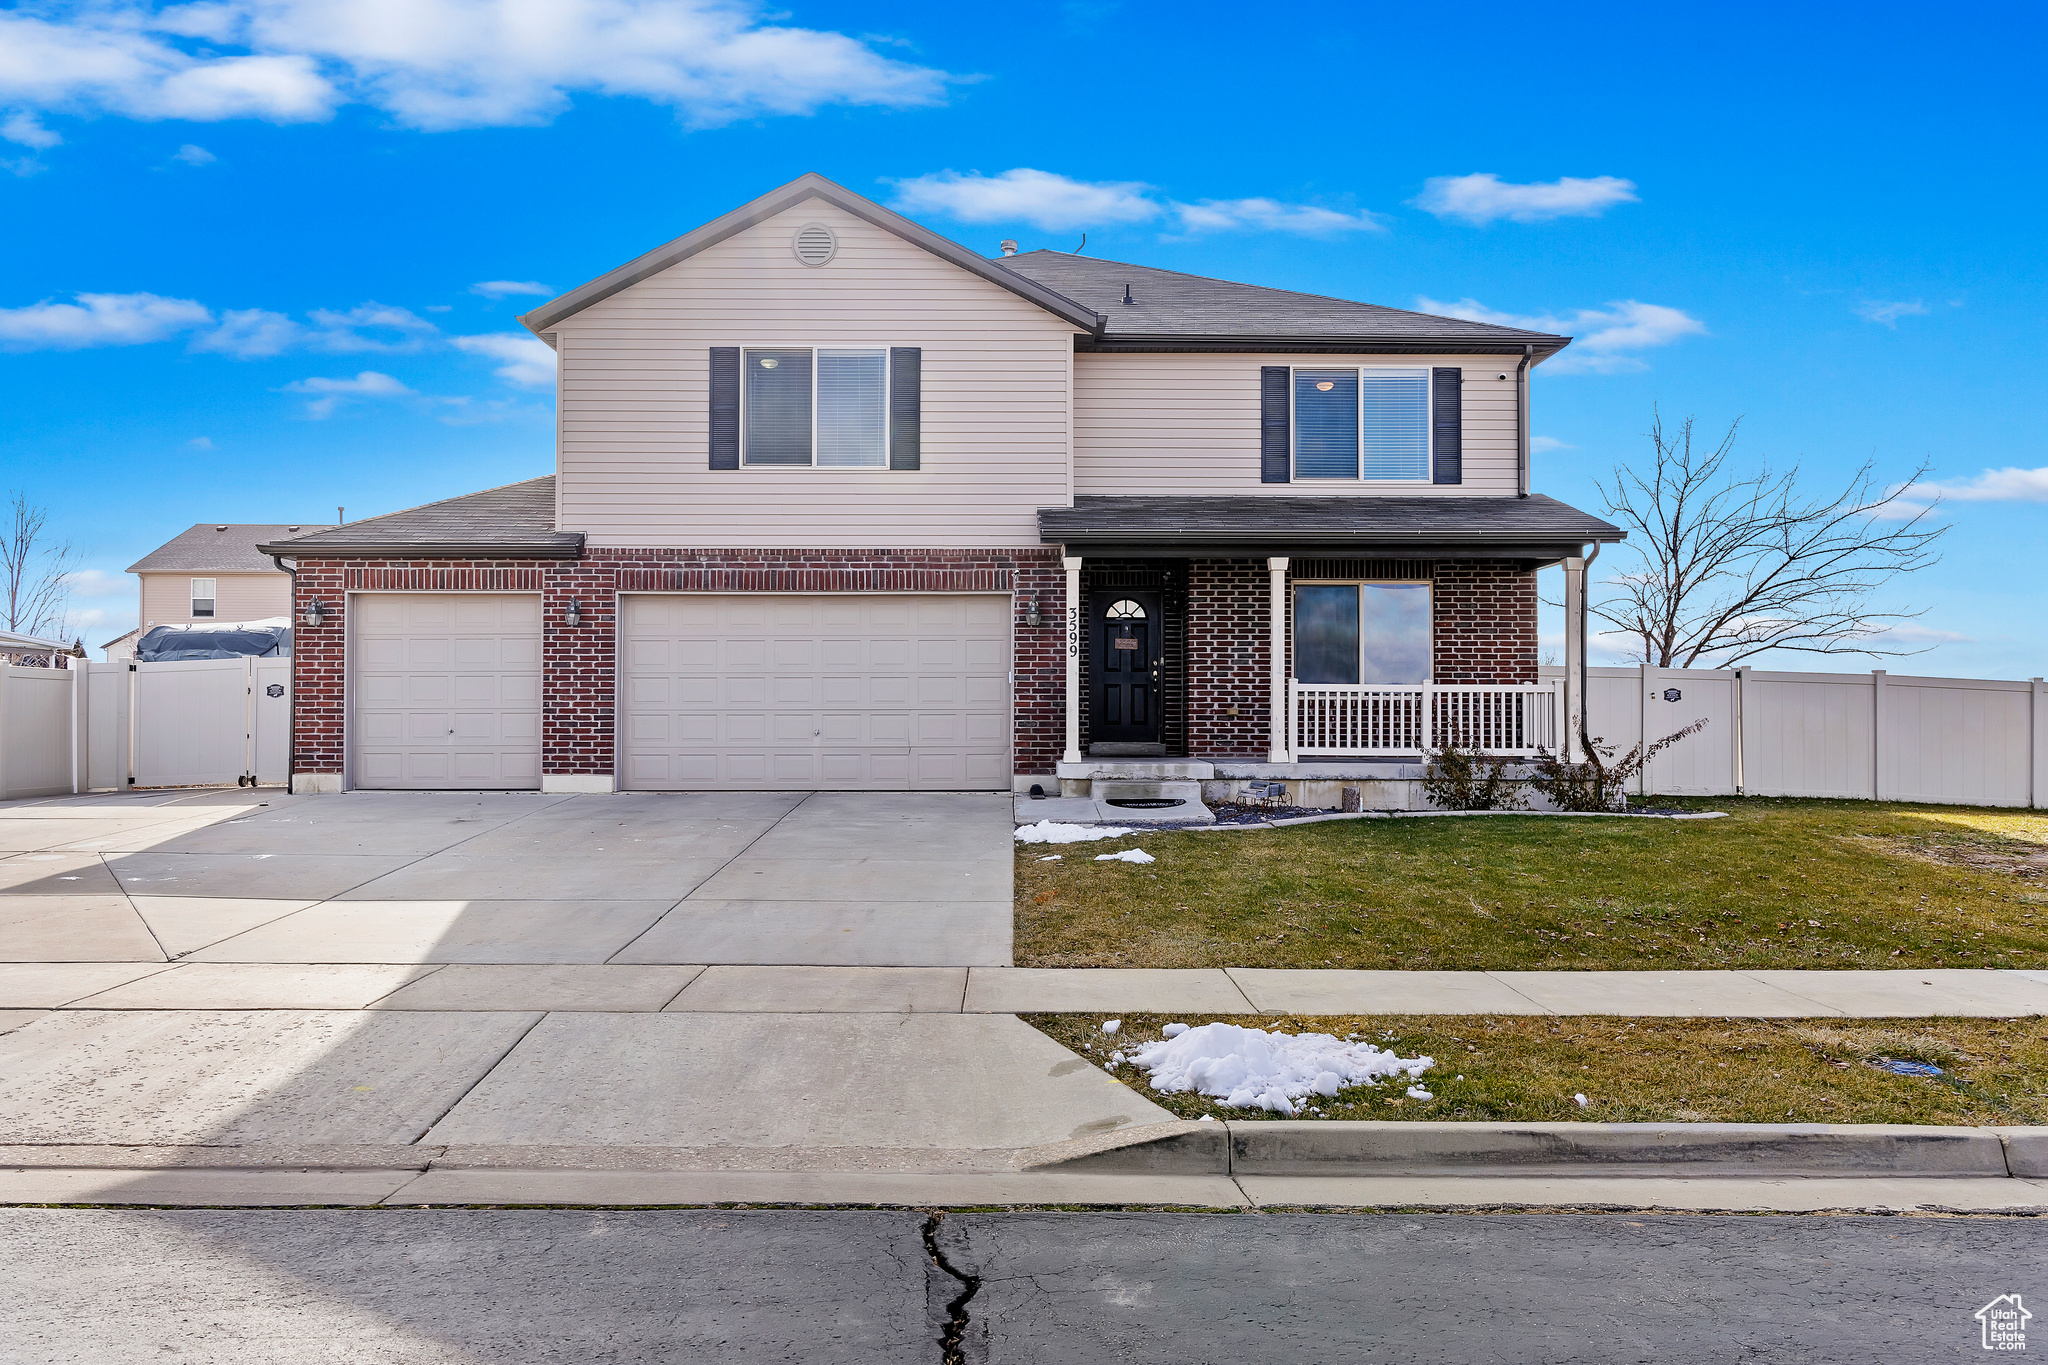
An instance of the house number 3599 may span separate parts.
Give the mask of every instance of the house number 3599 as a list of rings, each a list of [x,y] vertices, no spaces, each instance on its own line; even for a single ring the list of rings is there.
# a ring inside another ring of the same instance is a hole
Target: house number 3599
[[[1077,657],[1080,651],[1080,625],[1078,607],[1070,605],[1067,610],[1067,643],[1069,655]]]

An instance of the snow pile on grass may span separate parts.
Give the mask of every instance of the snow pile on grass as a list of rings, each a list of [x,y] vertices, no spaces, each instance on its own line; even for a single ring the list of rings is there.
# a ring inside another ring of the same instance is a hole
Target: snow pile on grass
[[[1129,827],[1087,826],[1042,820],[1036,824],[1018,827],[1015,831],[1015,839],[1019,842],[1034,844],[1065,844],[1119,837],[1134,832]]]
[[[1150,1086],[1164,1094],[1193,1091],[1219,1099],[1225,1107],[1268,1110],[1292,1117],[1307,1095],[1333,1096],[1344,1086],[1376,1083],[1385,1078],[1416,1079],[1435,1064],[1431,1057],[1404,1058],[1366,1042],[1345,1042],[1326,1034],[1289,1035],[1216,1022],[1134,1049],[1127,1060],[1150,1073]]]
[[[1119,861],[1136,864],[1148,864],[1157,861],[1153,856],[1140,849],[1131,849],[1116,853],[1096,855],[1095,861]]]

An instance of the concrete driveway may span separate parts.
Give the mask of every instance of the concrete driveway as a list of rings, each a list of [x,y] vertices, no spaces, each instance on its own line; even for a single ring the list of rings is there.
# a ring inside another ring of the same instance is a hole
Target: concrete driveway
[[[227,791],[55,798],[0,806],[0,961],[434,964],[943,966],[1008,965],[1011,945],[1010,804],[1006,796],[963,794],[742,793],[555,795],[367,792],[312,797]]]

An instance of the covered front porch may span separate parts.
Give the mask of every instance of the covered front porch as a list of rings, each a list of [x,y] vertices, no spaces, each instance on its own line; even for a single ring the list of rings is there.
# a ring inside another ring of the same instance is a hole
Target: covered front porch
[[[1402,497],[1078,498],[1075,507],[1040,510],[1042,538],[1062,545],[1066,580],[1065,721],[1060,784],[1155,777],[1194,763],[1211,770],[1173,774],[1185,781],[1411,782],[1424,755],[1449,743],[1515,757],[1573,747],[1577,704],[1587,544],[1620,539],[1616,528],[1547,498],[1437,496]],[[1565,567],[1568,597],[1564,680],[1538,679],[1535,573],[1555,563]]]

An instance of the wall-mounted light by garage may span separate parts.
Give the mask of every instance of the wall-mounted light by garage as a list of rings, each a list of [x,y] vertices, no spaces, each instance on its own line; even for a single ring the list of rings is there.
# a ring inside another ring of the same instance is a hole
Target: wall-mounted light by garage
[[[578,628],[582,623],[583,610],[580,601],[572,600],[565,609],[564,620],[566,625],[571,628]]]
[[[1043,619],[1038,601],[1034,598],[1029,600],[1026,607],[1025,622],[1026,626],[1033,629],[1040,628],[1043,624]]]
[[[319,600],[315,599],[310,603],[302,614],[302,621],[308,627],[317,629],[323,625],[327,618],[326,608]]]

